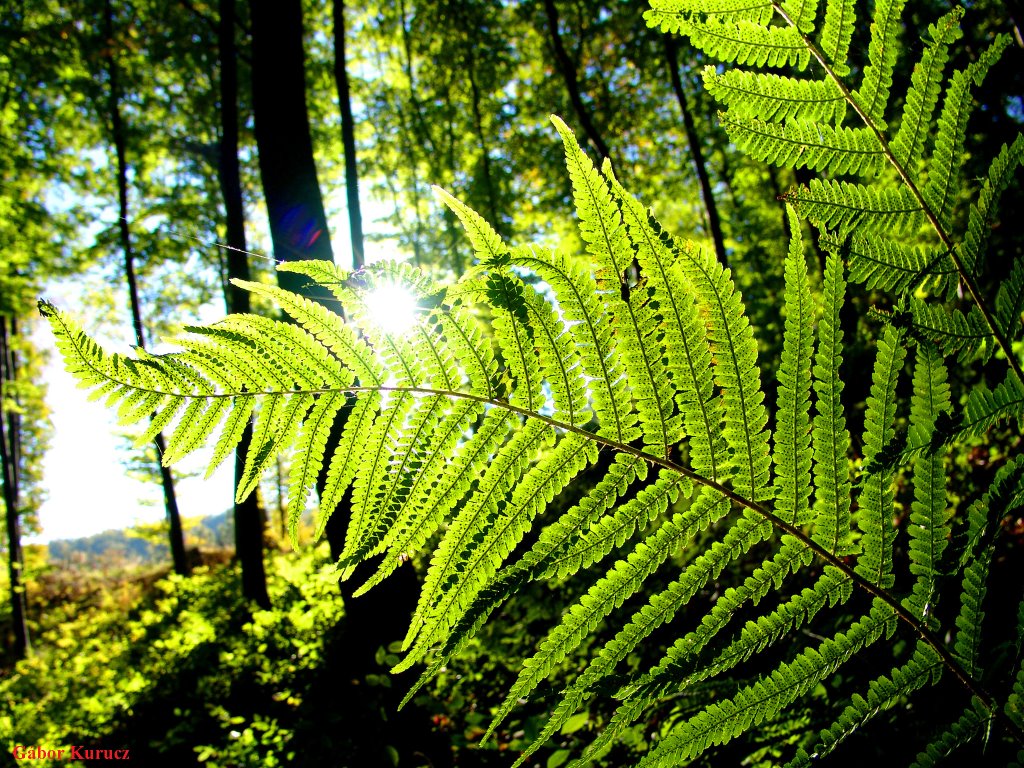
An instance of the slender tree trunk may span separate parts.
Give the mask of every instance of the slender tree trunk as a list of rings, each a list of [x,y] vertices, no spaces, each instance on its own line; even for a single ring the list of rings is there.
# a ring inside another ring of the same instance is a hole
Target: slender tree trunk
[[[220,81],[221,129],[218,176],[226,211],[227,254],[226,259],[228,277],[246,280],[250,278],[245,230],[245,219],[238,156],[238,92],[237,53],[235,41],[235,0],[219,0],[219,14],[218,38],[220,65]],[[271,604],[267,590],[263,553],[263,516],[257,493],[253,492],[244,501],[233,503],[236,554],[242,566],[243,596],[264,609],[269,609]],[[229,282],[226,296],[229,313],[246,313],[250,311],[249,293]],[[251,420],[246,427],[235,454],[235,487],[240,482],[244,469],[244,459],[252,440]]]
[[[27,600],[23,585],[22,575],[24,562],[21,544],[19,504],[20,436],[20,417],[18,411],[13,408],[6,413],[0,410],[0,462],[2,466],[3,497],[6,511],[6,524],[8,551],[8,564],[13,631],[15,640],[14,653],[16,658],[24,658],[30,653],[31,648],[27,622]],[[17,361],[12,342],[17,333],[17,325],[13,318],[0,317],[0,405],[14,396],[6,391],[17,379]]]
[[[700,140],[680,76],[678,62],[678,42],[672,34],[662,34],[666,58],[673,89],[681,110],[685,133],[698,178],[707,216],[708,227],[712,237],[717,258],[724,267],[728,267],[728,259],[725,247],[720,218],[705,161]]]
[[[566,50],[559,29],[559,16],[554,0],[544,0],[544,4],[551,41],[558,69],[566,85],[573,108],[588,140],[602,158],[610,157],[610,150],[592,121],[590,114],[583,102],[575,67]]]
[[[467,75],[471,91],[471,103],[475,129],[478,136],[481,155],[481,169],[487,197],[489,215],[491,224],[499,235],[503,234],[503,228],[501,218],[499,214],[496,190],[493,178],[489,153],[480,106],[480,98],[479,89],[476,81],[475,60],[472,47],[468,50]]]
[[[109,83],[109,110],[113,140],[115,148],[119,212],[119,227],[121,244],[124,254],[124,261],[133,327],[137,346],[145,349],[145,340],[134,266],[134,255],[129,226],[128,191],[125,131],[120,112],[120,96],[119,79],[115,59],[113,6],[110,0],[105,1],[105,33],[108,43],[107,71]],[[158,433],[154,440],[156,447],[166,512],[170,529],[170,546],[175,573],[186,575],[189,571],[185,550],[183,533],[175,494],[173,477],[169,468],[164,466],[161,459],[166,449],[162,433]]]
[[[358,173],[356,149],[354,135],[354,126],[346,61],[345,0],[335,0],[333,4],[334,37],[335,47],[334,71],[341,115],[341,125],[345,164],[346,193],[352,250],[353,269],[361,269],[364,265],[364,242],[358,183]]]

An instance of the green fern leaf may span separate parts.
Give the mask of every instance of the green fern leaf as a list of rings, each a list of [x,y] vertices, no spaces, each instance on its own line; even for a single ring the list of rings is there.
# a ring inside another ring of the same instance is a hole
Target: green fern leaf
[[[721,540],[716,542],[687,567],[677,581],[667,589],[650,597],[645,606],[634,614],[627,625],[592,658],[584,671],[564,692],[547,723],[528,749],[518,758],[513,768],[522,764],[563,725],[591,694],[591,689],[658,627],[670,620],[711,579],[719,574],[727,562],[743,554],[772,532],[759,515],[749,513],[733,525]]]
[[[919,616],[925,617],[933,608],[937,595],[937,581],[941,574],[940,561],[949,537],[952,509],[947,509],[943,452],[916,457],[913,474],[915,499],[911,506],[910,523],[908,529],[910,540],[908,550],[911,572],[915,577],[912,593],[903,603]],[[925,446],[931,443],[935,422],[940,413],[951,410],[950,393],[945,365],[935,348],[925,345],[918,345],[911,405],[910,442]]]
[[[711,0],[707,2],[700,0],[652,0],[650,4],[651,8],[644,13],[644,17],[650,27],[659,27],[662,31],[670,33],[680,33],[681,29],[680,25],[696,14],[705,14],[723,21],[748,21],[759,24],[766,24],[773,15],[772,3],[765,0]]]
[[[873,131],[867,128],[833,127],[823,123],[791,119],[784,124],[768,122],[755,118],[732,116],[730,112],[719,113],[719,121],[738,148],[751,157],[780,167],[803,168],[814,170],[827,170],[836,174],[876,175],[881,169],[885,160],[884,150]]]
[[[897,162],[905,168],[916,169],[923,151],[925,139],[940,92],[944,68],[949,58],[948,45],[962,37],[959,24],[964,14],[963,8],[957,7],[934,24],[929,25],[925,49],[920,62],[915,65],[911,78],[911,85],[908,91],[900,127],[891,145],[892,152]]]
[[[893,547],[895,532],[892,521],[894,496],[892,486],[894,474],[891,470],[881,469],[863,477],[859,511],[855,518],[863,534],[861,555],[856,566],[857,572],[872,583],[889,590],[893,585]],[[896,386],[906,353],[898,333],[891,328],[887,328],[878,343],[878,351],[865,415],[864,460],[869,464],[895,436],[896,398]]]
[[[799,79],[767,73],[755,73],[740,69],[731,69],[720,73],[715,67],[707,66],[702,73],[705,90],[728,109],[728,114],[743,118],[759,117],[763,120],[779,123],[791,120],[819,122],[840,125],[845,117],[847,102],[842,92],[832,79],[815,80]]]
[[[996,216],[999,199],[1002,193],[1014,180],[1017,168],[1024,163],[1024,135],[1019,135],[1010,146],[1003,146],[999,154],[990,165],[987,176],[977,197],[977,202],[971,205],[967,230],[958,248],[961,260],[968,272],[974,272],[978,264],[979,257],[985,250],[989,235],[991,222]]]
[[[922,208],[910,191],[904,187],[886,188],[875,186],[866,186],[830,180],[821,181],[814,178],[807,187],[800,187],[784,195],[783,199],[795,206],[801,215],[820,227],[834,229],[843,237],[855,229],[859,232],[881,232],[900,234],[914,231],[921,223]]]
[[[833,70],[838,77],[844,77],[850,73],[850,68],[847,63],[850,42],[853,34],[856,16],[854,0],[834,0],[826,3],[826,10],[824,24],[821,32],[820,43],[822,53],[830,60]]]
[[[460,594],[453,596],[449,591],[466,571],[466,561],[474,554],[477,540],[496,519],[506,493],[518,482],[542,446],[554,438],[549,426],[532,419],[504,445],[492,459],[476,490],[454,520],[432,559],[404,645],[412,648],[393,671],[397,673],[409,668],[437,639],[437,635],[448,628],[446,612],[456,605]]]
[[[868,121],[876,127],[884,127],[884,112],[888,102],[893,70],[897,59],[899,48],[898,36],[901,28],[900,19],[905,4],[904,0],[876,0],[870,32],[870,40],[868,52],[869,62],[865,68],[861,88],[852,95]]]
[[[676,727],[653,748],[638,764],[638,768],[670,767],[699,755],[712,746],[727,743],[741,733],[778,713],[783,707],[812,690],[824,678],[850,659],[854,655],[875,642],[881,637],[890,635],[895,629],[895,613],[887,606],[877,600],[869,615],[854,624],[845,632],[825,640],[815,649],[807,648],[790,662],[785,662],[760,681],[742,689],[733,698],[711,704],[698,714]]]
[[[817,743],[810,754],[801,749],[793,760],[785,768],[802,768],[829,755],[848,737],[883,711],[890,709],[902,699],[929,683],[937,681],[942,669],[941,659],[931,646],[919,642],[912,657],[906,664],[896,667],[886,676],[878,677],[869,683],[866,698],[856,693],[833,725],[820,731]]]
[[[420,550],[470,490],[471,485],[484,470],[504,440],[515,419],[508,410],[494,409],[488,411],[470,438],[464,441],[452,460],[443,467],[440,475],[433,484],[422,485],[405,513],[400,515],[388,541],[389,552],[373,577],[358,591],[362,593],[394,570],[403,556]]]
[[[823,310],[818,329],[819,341],[813,369],[817,412],[813,420],[812,443],[814,456],[815,516],[813,539],[831,553],[844,556],[850,552],[850,478],[848,456],[850,449],[850,436],[843,413],[841,397],[844,386],[840,373],[843,334],[839,318],[845,291],[842,262],[834,252],[828,255],[824,275]]]
[[[1024,260],[1016,260],[1008,276],[1002,283],[996,298],[995,315],[995,320],[1000,329],[1007,338],[1015,339],[1020,331],[1024,309]]]
[[[688,37],[693,45],[708,55],[725,62],[733,62],[739,65],[780,68],[791,67],[798,71],[805,70],[810,62],[810,54],[798,30],[791,27],[766,26],[742,20],[733,22],[710,17],[705,20],[674,18],[670,24],[665,24],[661,16],[647,15],[648,26],[658,26],[663,31],[675,31]]]
[[[775,498],[775,513],[790,525],[801,526],[810,522],[809,498],[811,490],[811,469],[812,461],[810,415],[810,404],[814,309],[811,297],[799,221],[791,207],[787,209],[792,235],[785,266],[785,324],[782,359],[778,373],[779,397],[774,457],[776,465]]]
[[[984,317],[975,305],[966,315],[956,309],[949,309],[942,305],[928,303],[912,297],[909,302],[909,318],[914,335],[929,340],[940,348],[944,355],[957,355],[960,362],[966,362],[975,359],[987,360],[995,348],[994,336]]]
[[[707,337],[718,364],[714,366],[715,381],[722,390],[726,420],[723,433],[732,453],[733,485],[739,494],[753,501],[764,500],[770,493],[768,483],[769,457],[767,419],[759,373],[756,363],[757,347],[749,322],[743,314],[742,303],[729,274],[718,262],[692,244],[686,243],[680,247],[672,245],[683,273],[693,288],[699,303],[706,315]],[[668,234],[659,233],[664,239]]]
[[[849,261],[850,281],[865,283],[868,288],[889,291],[896,294],[901,294],[917,288],[947,295],[956,288],[958,273],[949,256],[942,249],[910,245],[897,240],[883,237],[863,237],[855,234],[850,238],[848,247],[845,240],[824,232],[819,239],[821,247],[827,251],[839,254],[845,251]]]
[[[940,223],[948,228],[953,205],[959,193],[959,177],[965,154],[964,149],[967,121],[972,110],[970,89],[972,85],[980,86],[989,69],[998,59],[1011,40],[1007,35],[1000,35],[980,56],[965,69],[956,71],[951,78],[937,124],[938,132],[935,139],[934,149],[928,164],[930,170],[928,180],[922,192],[924,198]]]
[[[518,677],[502,705],[498,708],[491,726],[491,732],[501,722],[521,698],[527,697],[561,660],[613,610],[621,606],[626,597],[636,592],[644,581],[657,569],[677,546],[691,539],[714,521],[708,513],[716,509],[723,513],[722,505],[695,505],[685,512],[676,514],[635,547],[626,559],[617,561],[597,583],[593,585],[583,597],[566,612],[561,623],[556,626],[541,643],[537,653],[525,661]]]
[[[982,671],[980,656],[981,636],[984,617],[983,603],[987,592],[987,579],[994,548],[991,515],[1001,518],[1024,505],[1024,457],[1018,457],[1004,464],[997,473],[988,492],[968,508],[968,544],[964,557],[961,609],[956,621],[958,630],[954,644],[955,653],[968,674],[977,679]]]
[[[983,732],[988,730],[988,724],[992,717],[990,710],[977,698],[973,697],[970,705],[956,721],[950,724],[945,731],[917,755],[911,768],[932,768],[942,762],[952,753],[977,737]]]
[[[786,0],[781,6],[786,15],[795,25],[800,32],[807,34],[813,32],[815,27],[814,23],[818,5],[817,0]]]
[[[582,267],[556,255],[538,250],[532,253],[516,250],[516,265],[532,270],[550,286],[566,321],[571,323],[569,329],[580,356],[582,372],[589,382],[588,392],[598,424],[598,434],[627,444],[641,435],[638,426],[639,418],[633,406],[624,367],[613,340],[613,330],[607,314],[602,310],[596,281]]]

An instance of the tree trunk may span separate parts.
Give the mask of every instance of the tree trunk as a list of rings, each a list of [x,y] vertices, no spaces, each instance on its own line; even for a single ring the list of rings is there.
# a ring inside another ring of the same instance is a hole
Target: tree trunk
[[[305,95],[302,11],[300,0],[251,0],[252,46],[252,92],[260,173],[267,209],[275,257],[280,261],[315,259],[333,261],[333,254],[314,160]],[[281,287],[310,297],[307,280],[299,274],[280,272],[277,277]],[[324,291],[313,298],[333,307],[338,305]]]
[[[333,5],[334,38],[335,48],[334,71],[341,115],[341,125],[345,164],[346,194],[352,252],[352,269],[360,269],[365,265],[364,252],[364,243],[358,183],[358,172],[356,150],[354,135],[354,121],[352,111],[346,61],[345,0],[336,0]]]
[[[20,416],[15,408],[6,413],[0,410],[0,462],[2,466],[3,497],[5,506],[8,549],[8,563],[15,659],[25,658],[31,649],[27,623],[27,601],[22,581],[24,560],[21,544],[19,505],[20,433]],[[17,326],[12,317],[8,328],[8,318],[0,316],[0,406],[9,397],[14,397],[5,390],[17,380],[17,359],[12,346],[12,339],[17,333]]]
[[[551,41],[558,69],[566,85],[572,105],[587,138],[602,158],[610,157],[610,150],[592,121],[590,114],[583,102],[575,67],[566,50],[560,34],[558,12],[554,0],[544,0],[544,4]]]
[[[120,111],[120,94],[118,73],[115,61],[116,49],[114,42],[114,15],[111,0],[105,0],[105,33],[108,45],[107,70],[109,85],[109,112],[113,142],[115,147],[119,214],[120,239],[123,252],[133,327],[137,346],[145,349],[145,339],[134,267],[134,255],[129,226],[126,138]],[[170,547],[175,572],[182,575],[188,574],[189,568],[185,552],[183,533],[175,494],[173,477],[169,468],[162,464],[165,446],[162,433],[158,433],[155,439],[166,512],[169,524]]]
[[[487,141],[480,106],[480,94],[476,80],[475,61],[472,46],[468,49],[467,76],[471,91],[471,104],[474,121],[474,126],[478,136],[481,155],[481,170],[487,196],[488,210],[491,225],[501,237],[504,233],[504,229],[498,208],[497,195],[493,178]]]
[[[717,258],[723,267],[728,267],[728,259],[725,247],[720,218],[703,154],[700,140],[681,80],[678,64],[678,44],[674,36],[663,33],[663,43],[673,89],[680,107],[687,141],[696,170],[707,215],[708,226],[712,237]]]
[[[249,272],[243,200],[238,159],[238,93],[237,52],[235,42],[235,0],[220,0],[218,35],[220,67],[220,83],[221,129],[218,176],[226,211],[227,256],[226,260],[228,278],[249,279]],[[236,555],[241,563],[243,596],[264,609],[269,609],[271,604],[267,590],[263,553],[263,516],[257,493],[253,492],[244,501],[233,503]],[[250,311],[249,293],[228,282],[226,299],[229,313],[246,313]],[[235,488],[240,481],[244,470],[244,459],[252,441],[252,428],[250,420],[235,453]]]

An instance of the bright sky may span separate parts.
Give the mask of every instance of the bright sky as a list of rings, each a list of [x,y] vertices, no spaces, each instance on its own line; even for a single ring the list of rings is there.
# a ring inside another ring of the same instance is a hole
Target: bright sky
[[[128,477],[123,461],[126,441],[115,436],[118,429],[113,412],[105,408],[102,401],[88,402],[88,392],[77,388],[56,351],[49,328],[41,321],[35,329],[34,342],[51,354],[43,376],[49,388],[46,397],[53,429],[50,448],[45,457],[43,484],[48,494],[40,510],[41,536],[26,538],[29,543],[43,543],[56,539],[83,537],[111,529],[165,518],[161,486]],[[202,480],[209,451],[199,451],[174,467],[199,476],[182,479],[176,471],[179,512],[186,517],[207,516],[231,509],[233,494],[233,462],[225,461],[210,480]],[[87,278],[48,285],[46,298],[65,311],[82,305],[82,292],[89,290]],[[351,263],[351,249],[348,237],[347,211],[343,209],[332,218],[333,244],[339,263]],[[384,205],[363,200],[364,218],[377,233],[386,227],[379,219],[390,212]],[[395,257],[387,240],[366,241],[367,262]],[[106,329],[106,334],[126,340],[132,336],[127,324],[119,329]],[[222,304],[210,308],[208,319],[213,320],[223,315]],[[126,342],[109,347],[120,352],[130,352]],[[95,325],[84,323],[93,331]]]

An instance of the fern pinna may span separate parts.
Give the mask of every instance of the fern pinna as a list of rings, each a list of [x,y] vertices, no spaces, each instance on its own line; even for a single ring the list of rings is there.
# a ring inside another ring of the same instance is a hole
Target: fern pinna
[[[734,69],[706,71],[707,88],[724,103],[723,122],[736,144],[760,159],[854,177],[815,181],[786,195],[792,237],[785,265],[784,334],[776,402],[766,402],[754,332],[728,270],[695,244],[673,238],[605,165],[597,169],[558,118],[585,253],[573,256],[507,244],[473,211],[440,189],[437,195],[464,222],[478,264],[451,287],[437,286],[406,265],[379,265],[353,276],[321,261],[281,265],[331,292],[349,319],[283,289],[251,282],[241,286],[277,302],[292,323],[245,315],[186,330],[177,353],[129,357],[105,353],[56,308],[42,302],[70,371],[129,424],[152,419],[140,443],[159,429],[169,430],[168,463],[213,441],[212,469],[233,451],[251,414],[256,420],[238,495],[250,493],[275,455],[292,455],[291,516],[293,530],[320,475],[318,533],[350,487],[352,501],[341,568],[383,554],[365,592],[417,552],[430,562],[396,671],[427,664],[412,697],[527,583],[589,573],[588,587],[549,631],[494,711],[491,734],[525,698],[550,702],[547,721],[514,765],[526,764],[592,698],[612,694],[618,703],[577,763],[598,762],[636,722],[652,723],[642,766],[676,766],[747,740],[749,762],[808,764],[825,757],[889,708],[918,706],[929,689],[944,697],[927,729],[908,734],[927,766],[974,740],[1016,753],[1022,743],[1024,602],[1017,614],[1017,637],[994,637],[986,598],[1001,521],[1024,506],[1024,458],[1010,458],[997,470],[990,489],[962,510],[947,486],[951,443],[1022,416],[1024,388],[1011,344],[1019,338],[1024,269],[1017,263],[991,305],[978,288],[989,221],[1021,158],[1022,140],[1001,150],[958,235],[952,229],[963,182],[958,173],[970,95],[1005,40],[949,78],[937,120],[948,45],[957,38],[958,10],[933,25],[893,137],[885,126],[900,2],[877,2],[867,64],[856,78],[846,60],[854,19],[853,1],[829,3],[819,30],[814,4],[656,1],[648,20],[729,61],[819,73],[816,79]],[[890,292],[896,302],[877,341],[862,434],[851,435],[844,406],[842,309],[850,279]],[[407,287],[426,306],[413,330],[397,335],[374,326],[363,299],[377,286]],[[997,349],[1010,364],[1005,382],[953,399],[946,358],[989,359]],[[798,215],[817,224],[826,257],[820,281],[810,279]],[[554,515],[550,502],[595,465],[601,475],[570,508]],[[595,636],[584,666],[565,677],[564,664]],[[658,641],[658,662],[636,669],[639,647]],[[951,305],[962,283],[974,305],[964,313]],[[913,495],[906,525],[892,524],[907,492]],[[911,389],[909,425],[903,428],[901,387]],[[553,678],[562,686],[556,698],[542,691]],[[339,418],[344,424],[336,445],[328,439]]]

